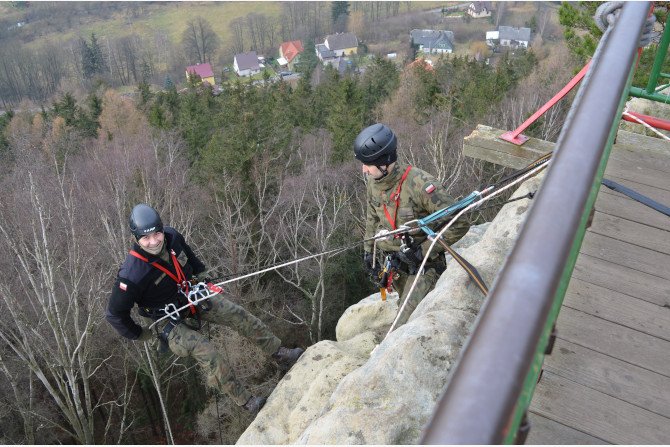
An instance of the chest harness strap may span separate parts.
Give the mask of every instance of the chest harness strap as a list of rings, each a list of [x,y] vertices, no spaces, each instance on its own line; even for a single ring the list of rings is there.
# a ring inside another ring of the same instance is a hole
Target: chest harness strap
[[[396,222],[397,218],[397,214],[400,202],[400,195],[403,182],[405,181],[412,167],[413,166],[408,166],[401,179],[395,192],[390,195],[390,200],[395,202],[395,207],[393,219],[392,220],[390,214],[385,203],[383,205],[385,215],[388,222],[390,223],[392,230],[397,230]]]
[[[175,253],[174,250],[170,250],[171,259],[175,269],[176,275],[168,269],[157,262],[158,261],[151,262],[145,257],[139,253],[133,250],[129,250],[131,255],[151,265],[155,268],[163,272],[173,280],[175,281],[179,290],[188,296],[189,287],[189,283],[186,279],[185,275],[182,270]],[[189,304],[191,314],[196,315],[196,309],[193,304]]]

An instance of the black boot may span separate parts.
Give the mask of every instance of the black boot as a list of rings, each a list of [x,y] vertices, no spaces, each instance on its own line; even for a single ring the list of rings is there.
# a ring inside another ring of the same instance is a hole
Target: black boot
[[[243,408],[253,415],[256,415],[264,405],[266,402],[267,398],[258,396],[259,397],[253,396],[243,405]]]
[[[294,348],[292,349],[284,347],[280,347],[273,355],[272,353],[272,358],[276,361],[281,369],[287,371],[293,366],[302,354],[303,354],[304,350],[300,348]]]

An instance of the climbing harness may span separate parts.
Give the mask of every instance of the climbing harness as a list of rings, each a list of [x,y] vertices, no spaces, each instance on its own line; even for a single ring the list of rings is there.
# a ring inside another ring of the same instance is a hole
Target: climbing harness
[[[195,318],[198,324],[197,327],[188,326],[198,331],[202,326],[199,316],[199,311],[208,311],[209,307],[203,302],[213,296],[222,292],[222,288],[214,284],[202,282],[194,283],[191,281],[187,280],[175,253],[174,250],[170,250],[170,255],[175,271],[174,273],[157,261],[150,262],[146,257],[134,250],[129,250],[131,255],[149,264],[164,273],[176,283],[178,292],[185,297],[187,302],[186,307],[182,307],[178,308],[176,304],[172,302],[168,303],[162,308],[153,309],[147,308],[142,308],[148,316],[155,319],[158,314],[162,313],[164,315],[155,321],[149,328],[153,328],[156,323],[166,318],[171,318],[159,335],[159,339],[165,344],[162,348],[166,346],[168,336],[172,329],[183,321],[181,311],[188,308],[191,316]]]
[[[175,269],[175,273],[172,272],[157,261],[149,262],[148,258],[147,258],[134,250],[129,250],[131,255],[149,264],[164,273],[174,281],[177,285],[178,290],[183,293],[188,294],[190,282],[188,282],[174,251],[175,250],[170,250],[171,259]],[[195,307],[191,306],[191,313],[193,314],[197,313]]]

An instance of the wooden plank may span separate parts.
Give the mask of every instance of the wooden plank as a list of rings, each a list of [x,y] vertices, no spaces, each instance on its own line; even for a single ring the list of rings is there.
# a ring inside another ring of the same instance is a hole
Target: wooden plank
[[[515,156],[502,152],[493,150],[470,144],[464,143],[463,149],[463,153],[465,156],[480,160],[488,161],[497,165],[508,167],[514,169],[521,169],[529,164],[533,159]]]
[[[670,173],[670,151],[665,155],[660,155],[634,147],[617,143],[614,145],[610,154],[610,158],[629,162],[637,164],[664,172]]]
[[[670,378],[635,366],[561,339],[557,338],[552,354],[546,357],[543,367],[545,372],[549,371],[569,380],[663,416],[670,418]]]
[[[561,377],[546,370],[536,389],[530,408],[536,413],[570,427],[614,444],[670,444],[670,419],[612,397]]]
[[[564,306],[559,314],[557,325],[560,338],[618,359],[663,375],[670,377],[670,342],[643,333],[605,320],[574,309]]]
[[[667,192],[667,196],[670,197],[670,175],[666,172],[641,166],[639,163],[635,163],[619,160],[615,158],[609,160],[605,172],[605,178],[616,177],[664,190]]]
[[[643,272],[635,271],[627,267],[584,254],[580,254],[573,271],[572,278],[577,278],[610,290],[615,290],[621,293],[665,307],[670,309],[670,280],[663,279]],[[627,278],[623,282],[622,278]]]
[[[656,228],[596,211],[589,231],[598,234],[611,237],[619,240],[667,254],[670,254],[670,231],[667,230],[670,226],[670,218],[668,218],[668,225],[666,231]]]
[[[530,162],[550,151],[554,149],[554,143],[532,138],[521,146],[515,145],[499,138],[506,131],[482,125],[478,125],[476,129],[468,136],[464,138],[463,154],[467,156],[492,162],[501,165],[518,169],[524,167]]]
[[[638,271],[643,272],[663,278],[670,279],[670,255],[665,254],[629,243],[620,241],[612,238],[591,232],[587,232],[581,247],[580,252],[621,265],[625,266]],[[623,282],[630,278],[620,278]]]
[[[577,278],[572,278],[564,300],[563,305],[586,313],[627,327],[670,342],[670,308],[663,307],[596,285],[587,282]]]
[[[617,146],[619,145],[632,147],[637,152],[642,152],[659,157],[668,157],[670,154],[670,143],[663,139],[659,138],[650,137],[632,132],[621,130],[619,130],[615,142]]]
[[[528,445],[599,445],[608,444],[607,442],[554,421],[531,411],[529,414],[529,419],[531,426],[529,434],[525,444]]]
[[[670,218],[655,210],[622,194],[601,186],[595,205],[595,209],[604,213],[647,225],[658,229],[665,230],[670,227]]]

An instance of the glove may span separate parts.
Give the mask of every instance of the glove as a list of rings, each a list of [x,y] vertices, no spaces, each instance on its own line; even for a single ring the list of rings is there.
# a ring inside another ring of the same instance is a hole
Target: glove
[[[385,229],[382,229],[374,236],[377,241],[389,241],[394,237],[391,235],[389,235],[390,231]]]
[[[364,254],[364,263],[365,269],[369,279],[374,284],[378,284],[379,280],[380,267],[378,263],[373,269],[373,257],[372,253],[366,252]]]
[[[149,341],[153,339],[154,335],[151,330],[147,327],[142,327],[142,331],[140,335],[137,340],[138,341],[142,341],[144,342]]]
[[[407,265],[410,275],[416,274],[420,265],[423,260],[423,256],[421,244],[414,247],[410,246],[403,251],[402,248],[397,253],[397,258],[405,264]]]

